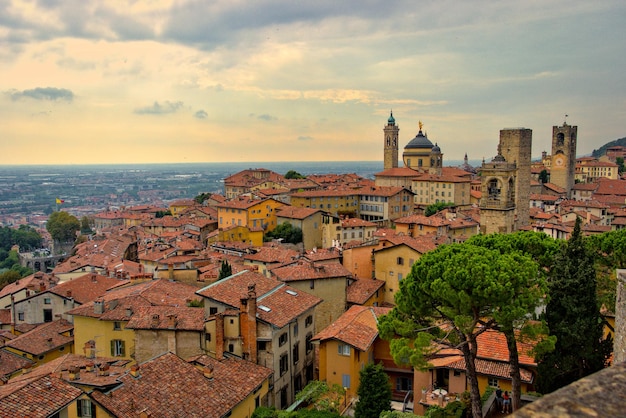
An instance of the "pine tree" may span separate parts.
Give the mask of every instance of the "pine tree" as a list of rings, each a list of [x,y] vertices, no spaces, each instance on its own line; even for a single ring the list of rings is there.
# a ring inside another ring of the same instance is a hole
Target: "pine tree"
[[[581,230],[581,221],[577,219],[573,232],[568,242],[564,244],[559,253],[555,258],[554,265],[550,273],[549,292],[549,300],[546,307],[545,318],[551,334],[557,338],[555,350],[546,354],[538,361],[538,389],[544,393],[549,393],[603,368],[610,352],[612,341],[603,339],[603,326],[596,293],[596,277],[593,256],[585,246]]]
[[[378,418],[381,412],[391,410],[391,398],[392,392],[388,376],[385,373],[382,365],[368,364],[360,372],[360,384],[357,391],[359,399],[355,408],[355,416],[361,418]]]
[[[218,280],[228,277],[232,275],[232,269],[230,265],[226,260],[222,260],[221,266],[219,271]]]

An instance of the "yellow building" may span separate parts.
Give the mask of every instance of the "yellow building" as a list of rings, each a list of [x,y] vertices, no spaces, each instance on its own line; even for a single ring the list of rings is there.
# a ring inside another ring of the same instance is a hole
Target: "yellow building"
[[[191,300],[201,300],[195,293],[197,287],[163,279],[150,281],[131,285],[112,290],[102,297],[71,310],[67,313],[73,316],[74,324],[74,339],[77,352],[92,357],[96,355],[106,357],[112,357],[129,360],[134,360],[135,348],[135,331],[126,327],[132,317],[146,307],[159,305],[184,306]]]
[[[73,324],[63,319],[45,323],[11,340],[6,341],[3,349],[33,362],[33,366],[37,366],[54,360],[74,350],[74,340],[73,336],[74,328]]]
[[[389,350],[389,343],[378,337],[377,318],[389,312],[391,308],[371,307],[354,305],[330,326],[326,328],[313,337],[313,342],[319,345],[319,380],[326,381],[330,385],[337,384],[346,389],[346,395],[348,399],[355,398],[360,381],[359,373],[366,364],[382,364],[392,386],[392,400],[403,400],[407,393],[412,390],[413,382],[413,370],[409,367],[399,367],[394,363]]]
[[[248,228],[252,231],[259,230],[266,232],[273,230],[277,225],[276,210],[285,204],[273,199],[262,199],[251,195],[249,196],[240,196],[216,205],[218,213],[218,227],[223,230],[236,226],[244,226]]]
[[[291,194],[290,200],[290,204],[295,207],[302,207],[306,208],[319,209],[334,215],[340,215],[359,216],[359,211],[360,191],[352,189],[343,189],[339,190],[333,189],[327,189],[325,190],[317,190],[296,192]]]
[[[395,304],[395,295],[398,291],[400,286],[400,282],[410,273],[412,265],[416,261],[425,253],[436,248],[435,241],[430,237],[422,237],[418,239],[403,235],[386,236],[380,243],[380,248],[373,251],[375,278],[386,282],[384,301],[389,304]]]

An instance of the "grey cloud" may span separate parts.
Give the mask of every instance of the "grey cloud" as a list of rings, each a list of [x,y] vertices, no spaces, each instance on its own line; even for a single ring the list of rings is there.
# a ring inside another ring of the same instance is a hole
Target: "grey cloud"
[[[73,92],[67,89],[48,87],[37,87],[37,88],[20,91],[13,91],[9,93],[13,101],[25,98],[29,98],[37,100],[60,101],[65,101],[70,102],[73,100],[74,96]]]
[[[300,141],[306,141],[313,140],[314,138],[310,136],[298,136],[297,140],[298,139]]]
[[[268,114],[262,114],[257,117],[257,118],[261,120],[270,121],[277,120],[277,118]]]
[[[198,110],[200,111],[195,112],[194,117],[198,119],[204,119],[208,118],[208,114],[207,112],[203,110]]]
[[[156,101],[152,104],[153,105],[135,109],[134,112],[136,114],[145,114],[158,115],[174,113],[181,109],[183,106],[183,102],[179,101],[175,102],[166,101],[162,104]]]

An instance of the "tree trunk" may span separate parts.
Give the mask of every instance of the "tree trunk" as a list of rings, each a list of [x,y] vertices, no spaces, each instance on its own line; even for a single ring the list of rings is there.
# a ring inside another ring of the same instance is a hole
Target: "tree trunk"
[[[470,349],[470,344],[474,347],[476,347],[475,340],[469,344],[465,344],[462,346],[462,350],[466,366],[467,377],[470,387],[471,412],[473,418],[482,418],[482,406],[478,382],[475,365],[475,350]]]
[[[519,364],[519,356],[517,348],[516,339],[513,330],[504,332],[506,338],[509,354],[509,359],[510,375],[512,379],[511,401],[512,407],[512,411],[516,411],[521,405],[521,376]]]

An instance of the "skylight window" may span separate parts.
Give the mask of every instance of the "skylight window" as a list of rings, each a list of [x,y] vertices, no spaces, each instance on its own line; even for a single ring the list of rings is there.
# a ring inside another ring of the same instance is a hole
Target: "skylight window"
[[[258,308],[266,312],[270,312],[271,310],[272,309],[264,305],[259,305]]]
[[[293,296],[297,296],[299,294],[295,291],[291,290],[286,290],[286,293]]]

